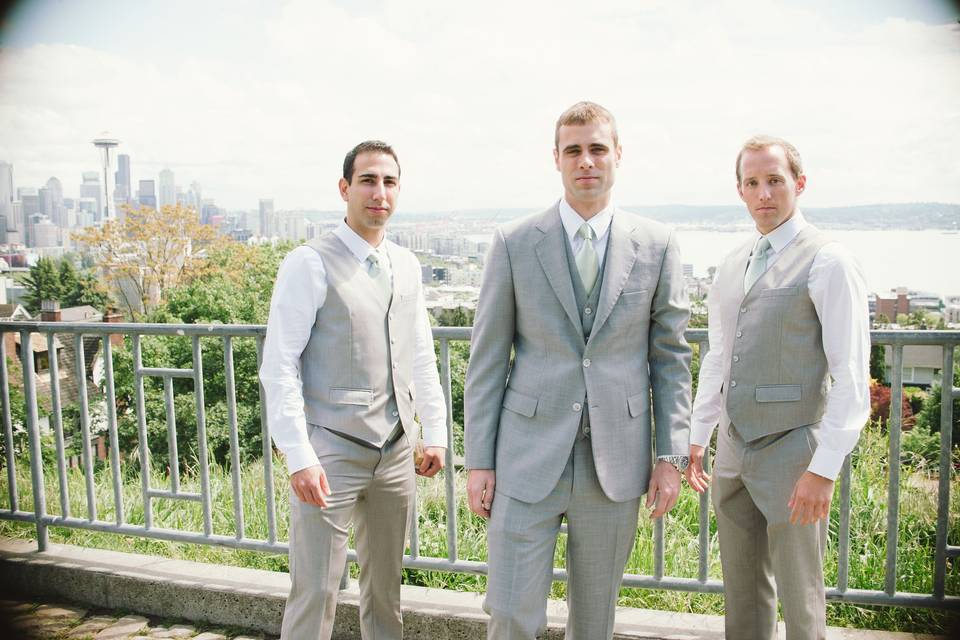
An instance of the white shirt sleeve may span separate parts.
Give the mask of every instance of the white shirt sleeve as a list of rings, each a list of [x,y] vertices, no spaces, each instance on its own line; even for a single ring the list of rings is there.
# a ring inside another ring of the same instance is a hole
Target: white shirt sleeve
[[[870,332],[866,282],[860,265],[841,244],[832,243],[823,247],[813,261],[808,280],[809,293],[823,328],[822,339],[829,374],[833,380],[818,434],[818,446],[808,467],[808,471],[829,479],[835,479],[841,469],[845,456],[851,452],[870,413],[869,376]]]
[[[422,285],[418,283],[417,306],[417,316],[415,326],[413,381],[416,392],[416,409],[421,421],[424,445],[428,447],[447,447],[446,403],[440,383],[436,362],[432,332],[426,308]]]
[[[719,273],[718,271],[707,297],[708,319],[708,336],[710,347],[705,357],[701,352],[697,392],[693,407],[693,412],[690,436],[690,444],[707,448],[714,428],[719,423],[722,407],[721,389],[723,380],[723,337],[720,319],[720,296],[718,282]]]
[[[308,436],[304,411],[300,367],[301,355],[307,344],[319,310],[325,302],[327,290],[325,267],[319,253],[308,247],[298,247],[289,253],[280,266],[272,296],[261,367],[259,371],[265,394],[269,431],[275,444],[285,456],[289,474],[319,463]]]

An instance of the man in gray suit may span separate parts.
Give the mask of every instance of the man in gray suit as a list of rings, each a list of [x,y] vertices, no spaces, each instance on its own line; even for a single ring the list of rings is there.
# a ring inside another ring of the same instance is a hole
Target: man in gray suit
[[[284,640],[330,640],[340,582],[346,557],[348,528],[353,523],[360,574],[360,625],[363,638],[401,640],[403,633],[400,606],[401,563],[414,500],[415,482],[412,449],[419,433],[414,414],[421,417],[426,453],[416,472],[431,477],[442,467],[446,443],[445,404],[435,363],[433,341],[420,284],[420,266],[414,254],[385,239],[385,228],[398,199],[400,170],[396,154],[387,143],[366,140],[347,153],[338,189],[346,205],[346,217],[336,229],[291,251],[280,267],[273,293],[260,375],[265,391],[271,437],[284,454],[290,477],[290,570],[292,585],[283,618],[281,636]]]
[[[672,509],[680,489],[680,468],[686,464],[690,399],[690,349],[683,336],[689,316],[676,239],[667,227],[615,208],[610,199],[621,154],[614,117],[600,105],[582,101],[566,110],[556,124],[554,158],[564,186],[563,198],[547,210],[497,229],[486,263],[476,317],[465,394],[465,440],[470,510],[490,520],[488,533],[489,569],[485,609],[490,615],[487,637],[499,640],[530,639],[546,624],[546,599],[551,583],[556,539],[564,517],[568,525],[567,555],[569,616],[566,637],[577,640],[612,638],[615,607],[624,568],[634,542],[641,495],[656,518]]]
[[[708,298],[710,350],[702,362],[692,425],[688,481],[695,490],[704,491],[710,481],[701,464],[714,427],[719,423],[713,499],[716,511],[724,580],[726,637],[741,640],[772,640],[776,637],[778,593],[781,601],[788,640],[824,640],[826,633],[822,561],[834,481],[869,415],[868,366],[870,343],[866,286],[859,264],[844,248],[806,222],[796,203],[807,183],[797,148],[781,138],[760,135],[745,142],[736,161],[737,189],[755,223],[756,232],[726,258],[717,271]]]

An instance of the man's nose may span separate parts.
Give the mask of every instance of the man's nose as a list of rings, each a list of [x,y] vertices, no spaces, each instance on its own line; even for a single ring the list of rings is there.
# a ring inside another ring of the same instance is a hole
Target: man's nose
[[[592,168],[595,164],[592,157],[590,153],[585,153],[581,155],[579,165],[580,168]]]
[[[383,182],[378,182],[374,187],[372,195],[372,198],[379,201],[385,199],[386,191],[385,186]]]

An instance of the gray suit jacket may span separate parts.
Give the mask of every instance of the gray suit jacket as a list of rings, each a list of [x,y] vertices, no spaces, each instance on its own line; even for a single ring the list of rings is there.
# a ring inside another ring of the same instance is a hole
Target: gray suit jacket
[[[689,315],[678,249],[670,228],[619,209],[613,215],[600,298],[591,335],[585,343],[563,243],[567,241],[556,204],[548,210],[507,225],[496,231],[487,259],[473,332],[471,358],[465,386],[465,443],[467,468],[496,470],[496,491],[525,502],[539,502],[553,489],[566,464],[579,428],[584,403],[588,397],[592,445],[599,483],[610,500],[624,501],[643,495],[648,487],[654,446],[658,455],[687,455],[691,388],[690,363],[691,351],[683,336]],[[650,424],[655,424],[655,446]]]

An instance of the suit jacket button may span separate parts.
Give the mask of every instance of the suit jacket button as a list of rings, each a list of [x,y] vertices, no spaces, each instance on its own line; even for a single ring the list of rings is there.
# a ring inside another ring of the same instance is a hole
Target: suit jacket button
[[[739,331],[739,329],[736,333],[736,337],[739,338],[743,337],[742,336],[742,331]]]
[[[584,309],[584,313],[587,315],[593,314],[592,313],[593,311],[591,307],[587,307]]]
[[[575,412],[580,412],[582,408],[582,404],[578,402],[576,402],[572,404],[572,410]]]
[[[731,381],[730,385],[731,387],[735,387],[737,386],[737,382],[734,380],[735,381]]]
[[[589,358],[585,358],[582,362],[583,367],[588,367],[591,365],[591,361]]]
[[[746,313],[747,309],[746,307],[741,307],[740,312],[741,313]]]
[[[738,355],[734,355],[733,358],[733,362],[739,362],[740,358]]]

